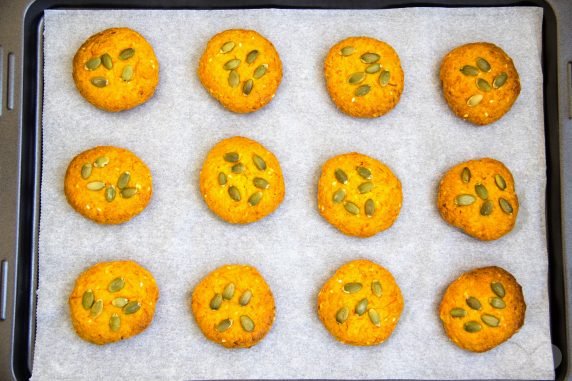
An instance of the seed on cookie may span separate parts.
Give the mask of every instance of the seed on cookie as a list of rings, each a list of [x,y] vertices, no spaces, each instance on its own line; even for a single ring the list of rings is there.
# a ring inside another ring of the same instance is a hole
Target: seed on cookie
[[[361,85],[354,91],[354,95],[359,97],[364,96],[370,92],[371,88],[371,86],[367,85]]]
[[[141,303],[138,301],[130,301],[124,306],[122,310],[124,314],[128,315],[133,314],[140,310],[141,306]]]
[[[254,86],[254,82],[252,79],[248,79],[244,84],[242,90],[244,95],[248,95],[251,93]]]
[[[489,302],[492,307],[496,309],[504,309],[506,306],[506,304],[501,298],[497,297],[492,297]]]
[[[229,329],[232,325],[232,320],[227,318],[219,322],[216,326],[216,330],[221,333],[224,332]]]
[[[348,79],[348,83],[353,85],[354,84],[358,84],[362,82],[366,78],[366,74],[363,72],[357,72],[350,75],[350,77]]]
[[[120,329],[121,324],[121,320],[118,314],[114,313],[110,316],[109,326],[111,330],[111,331],[116,332]]]
[[[378,63],[375,63],[368,65],[365,70],[366,73],[370,74],[374,74],[380,71],[381,69],[381,65]]]
[[[126,298],[122,297],[118,297],[112,300],[112,305],[119,308],[122,308],[130,301]]]
[[[469,169],[470,168],[464,167],[461,173],[461,178],[463,183],[469,183],[471,178],[471,173]]]
[[[477,76],[479,73],[479,69],[473,66],[469,65],[464,65],[460,70],[464,75],[469,76]]]
[[[102,88],[106,86],[107,86],[108,82],[106,78],[104,77],[99,76],[97,77],[93,77],[90,81],[95,87]]]
[[[245,168],[244,164],[241,163],[237,163],[231,167],[231,171],[236,174],[240,174],[244,172]]]
[[[507,214],[511,214],[513,213],[513,209],[509,201],[503,198],[499,198],[499,204],[502,210]]]
[[[233,87],[233,88],[237,87],[240,83],[240,77],[237,71],[235,70],[231,70],[228,77],[228,82],[229,86]]]
[[[366,311],[367,310],[368,302],[367,298],[362,298],[357,304],[355,308],[355,313],[360,316],[362,316]]]
[[[352,55],[355,51],[355,48],[352,46],[345,46],[347,47],[343,47],[340,51],[340,54],[343,56],[348,56]]]
[[[101,62],[101,58],[99,57],[95,57],[88,60],[85,65],[87,69],[92,71],[97,69],[100,66]]]
[[[221,46],[220,51],[220,52],[224,54],[228,53],[232,51],[236,45],[235,42],[231,41],[228,41]]]
[[[493,81],[493,86],[496,90],[497,89],[503,86],[506,82],[508,78],[508,74],[503,72],[495,77]]]
[[[239,154],[236,152],[229,152],[224,155],[224,159],[225,161],[233,163],[238,162],[239,158]]]
[[[221,172],[219,172],[218,177],[217,177],[219,185],[225,185],[227,182],[227,177],[225,173]]]
[[[101,60],[102,64],[106,69],[111,70],[113,67],[113,62],[112,58],[108,53],[104,53],[101,57]]]
[[[363,63],[370,64],[379,61],[380,57],[378,54],[370,52],[362,54],[360,58],[360,59]]]
[[[224,69],[229,71],[238,68],[240,65],[241,61],[242,60],[234,58],[236,59],[232,59],[226,62],[223,66]]]
[[[483,95],[481,94],[477,94],[473,95],[467,99],[467,105],[471,107],[474,107],[480,104],[483,99]]]
[[[239,304],[242,306],[244,306],[248,305],[251,299],[253,294],[251,290],[247,290],[240,296],[239,300]]]
[[[368,310],[368,314],[371,321],[374,325],[379,327],[381,324],[381,322],[379,314],[375,309],[372,308]]]
[[[464,330],[470,333],[475,333],[481,331],[482,327],[478,322],[474,321],[470,321],[464,324]]]
[[[356,170],[361,177],[367,180],[371,180],[372,179],[372,175],[371,171],[367,168],[366,167],[358,166],[356,169]]]
[[[133,79],[134,71],[133,66],[130,65],[126,65],[123,70],[121,76],[122,80],[126,82],[128,82],[132,80]]]
[[[483,216],[487,216],[491,214],[493,210],[493,205],[492,201],[488,200],[482,204],[480,211],[480,214]]]
[[[253,179],[253,183],[255,187],[265,190],[269,188],[270,186],[269,182],[263,178],[257,177]]]
[[[373,200],[371,199],[367,199],[364,205],[364,210],[367,217],[371,217],[374,215],[375,211],[375,204]]]
[[[255,61],[258,56],[259,53],[258,50],[253,50],[249,52],[246,57],[246,63],[251,64]]]
[[[246,315],[242,315],[241,317],[240,315],[240,320],[241,326],[246,332],[250,332],[254,331],[255,326],[254,322],[250,317]]]
[[[505,296],[506,292],[504,287],[502,283],[498,282],[492,282],[490,285],[491,289],[498,297],[502,298]]]
[[[104,187],[105,189],[105,183],[101,181],[95,181],[87,183],[86,188],[93,191],[98,191],[103,189]]]
[[[484,323],[490,327],[498,327],[500,322],[500,320],[496,317],[492,315],[488,314],[483,314],[481,317],[481,319]]]
[[[471,296],[466,299],[466,301],[467,305],[471,308],[475,310],[479,310],[483,307],[482,306],[480,302],[477,298]]]
[[[363,286],[362,283],[358,282],[349,282],[351,283],[347,283],[343,286],[343,290],[344,292],[352,294],[357,292],[361,290]]]
[[[336,321],[341,324],[342,324],[348,319],[349,315],[349,309],[346,307],[341,307],[337,312],[335,318],[336,316]]]
[[[222,294],[218,293],[214,295],[209,304],[210,308],[213,310],[218,310],[222,304],[223,300]]]
[[[346,192],[345,189],[341,188],[334,192],[332,199],[334,203],[339,203],[343,202],[346,196]]]
[[[266,170],[267,166],[265,161],[258,155],[254,154],[253,157],[253,161],[255,165],[258,169],[262,171]]]
[[[81,171],[81,177],[85,180],[89,178],[91,176],[92,170],[93,169],[92,164],[88,163],[87,163],[83,165]]]
[[[486,188],[483,184],[476,184],[475,187],[475,192],[480,198],[484,200],[488,199],[488,192]]]
[[[476,81],[476,84],[479,89],[485,92],[490,92],[492,88],[488,81],[482,78],[478,78]]]
[[[84,309],[89,310],[92,306],[94,303],[95,298],[94,295],[93,291],[90,289],[85,291],[82,297],[82,305]]]
[[[232,299],[233,295],[234,297],[235,289],[235,285],[234,283],[230,283],[226,285],[222,293],[222,295],[223,299],[228,300]]]
[[[123,278],[121,277],[117,277],[110,282],[108,286],[108,291],[112,293],[118,292],[119,291],[124,288],[125,284],[125,282]]]
[[[462,308],[457,307],[452,309],[451,309],[450,313],[452,317],[457,318],[461,318],[466,316],[467,314],[466,310],[465,310]]]
[[[347,184],[348,180],[348,176],[347,175],[343,170],[338,168],[339,169],[336,169],[334,173],[336,180],[343,184]]]
[[[115,199],[116,195],[116,192],[114,187],[113,186],[109,186],[105,191],[105,197],[106,201],[111,202]]]
[[[477,67],[483,72],[488,72],[491,70],[491,66],[487,60],[481,57],[478,57],[476,61]]]
[[[359,193],[363,194],[371,192],[373,188],[373,183],[371,182],[364,182],[359,185],[358,188]]]
[[[379,77],[379,84],[383,87],[385,87],[389,83],[391,76],[391,75],[390,71],[386,70],[383,70]]]
[[[344,207],[346,211],[353,215],[359,215],[360,211],[359,207],[355,204],[353,202],[347,201],[344,203]]]
[[[255,206],[259,204],[262,199],[263,195],[263,193],[261,192],[255,192],[250,196],[248,200],[248,204],[251,206]]]
[[[506,182],[504,178],[500,175],[499,174],[495,174],[494,178],[497,186],[500,190],[505,190],[506,188]]]
[[[121,190],[121,195],[124,199],[128,199],[133,197],[134,196],[138,193],[138,189],[134,187],[128,187]]]
[[[460,194],[455,197],[455,204],[459,206],[467,206],[471,205],[476,201],[476,197],[470,194]]]
[[[100,298],[99,300],[95,301],[90,309],[90,317],[94,319],[95,319],[100,316],[103,310],[103,302]]]
[[[259,79],[263,77],[266,73],[268,68],[268,65],[266,64],[261,64],[263,65],[259,65],[254,71],[253,74],[253,78],[255,79]]]
[[[371,287],[372,292],[375,296],[380,297],[382,296],[382,286],[380,282],[376,280],[372,282]]]
[[[122,60],[128,60],[128,59],[133,57],[135,53],[135,50],[132,48],[128,48],[123,50],[122,50],[119,55],[119,58]]]
[[[119,176],[119,177],[117,181],[117,185],[118,189],[122,190],[126,188],[128,186],[131,176],[130,172],[126,171]]]

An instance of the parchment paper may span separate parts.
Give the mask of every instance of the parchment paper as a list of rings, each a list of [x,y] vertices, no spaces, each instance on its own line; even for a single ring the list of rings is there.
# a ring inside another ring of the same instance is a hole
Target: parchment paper
[[[315,378],[364,379],[376,378],[441,379],[515,378],[553,379],[549,326],[545,210],[545,163],[541,63],[541,8],[521,8],[350,10],[100,11],[57,10],[45,12],[45,79],[37,331],[33,380]],[[162,291],[152,326],[139,336],[113,345],[96,346],[83,341],[73,332],[67,302],[77,274],[99,261],[127,258],[140,262],[154,274]],[[287,195],[281,207],[269,217],[249,226],[233,226],[218,219],[205,205],[198,190],[199,171],[206,153],[220,139],[240,134],[257,140],[276,154],[284,172]],[[315,299],[320,287],[339,265],[357,258],[369,258],[390,269],[402,289],[406,306],[392,337],[380,346],[361,348],[343,345],[334,340],[317,319]],[[74,53],[90,35],[113,26],[128,26],[141,32],[154,47],[161,65],[160,84],[154,98],[139,108],[117,114],[100,111],[84,101],[72,82],[71,65]],[[508,342],[485,354],[474,354],[459,349],[445,337],[436,310],[446,286],[467,269],[494,264],[509,270],[522,283],[528,308],[524,327]],[[370,239],[349,238],[332,227],[316,212],[316,188],[320,167],[330,156],[351,151],[366,153],[388,164],[403,182],[404,205],[394,227]],[[208,272],[225,263],[246,263],[256,266],[266,278],[276,297],[277,317],[271,332],[260,344],[249,350],[229,350],[205,340],[190,313],[187,300],[193,287]],[[63,191],[64,172],[73,156],[93,146],[110,144],[131,149],[149,165],[154,177],[154,198],[141,215],[121,226],[101,226],[82,217],[67,204]],[[196,75],[197,62],[210,36],[229,28],[255,29],[274,42],[284,64],[284,79],[272,103],[252,115],[237,115],[223,109],[201,86]],[[443,172],[460,161],[489,156],[503,161],[514,174],[521,207],[514,232],[495,242],[480,242],[461,233],[442,221],[435,206],[437,184]],[[405,73],[405,89],[400,102],[390,114],[374,120],[353,119],[337,111],[326,93],[322,70],[323,59],[331,46],[344,37],[366,34],[390,43],[400,55]],[[511,112],[492,126],[476,127],[457,119],[449,110],[441,93],[437,72],[442,57],[455,46],[472,41],[489,41],[499,45],[513,58],[521,77],[522,91]]]

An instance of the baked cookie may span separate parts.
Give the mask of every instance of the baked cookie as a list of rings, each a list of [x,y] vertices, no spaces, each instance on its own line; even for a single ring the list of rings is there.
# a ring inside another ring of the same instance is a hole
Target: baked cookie
[[[484,158],[461,163],[450,169],[442,178],[439,186],[437,203],[440,214],[446,222],[460,229],[469,235],[482,240],[496,240],[509,232],[513,229],[518,214],[519,206],[513,176],[507,167],[499,161],[488,158]]]
[[[284,198],[285,190],[284,182],[279,162],[273,154],[257,142],[243,137],[238,136],[225,139],[216,144],[207,155],[200,173],[200,190],[208,207],[221,218],[229,223],[244,224],[258,221],[274,211],[280,204]]]
[[[207,338],[227,348],[248,348],[258,343],[269,331],[275,319],[275,307],[273,295],[267,283],[255,267],[244,265],[225,265],[213,271],[200,281],[193,291],[191,305],[193,314],[199,327]]]
[[[231,111],[238,113],[248,113],[256,111],[270,102],[274,97],[282,78],[282,65],[279,55],[271,42],[255,31],[235,29],[227,30],[216,35],[209,41],[199,63],[198,74],[199,78],[206,90],[226,108]]]
[[[152,47],[139,33],[128,28],[111,28],[91,36],[79,49],[73,58],[73,77],[77,88],[82,96],[93,105],[103,110],[115,112],[131,109],[145,102],[153,96],[159,79],[159,64]]]
[[[355,260],[341,266],[335,273],[324,285],[318,295],[317,306],[319,318],[330,333],[338,340],[346,344],[362,346],[376,345],[381,343],[389,337],[398,323],[404,304],[400,289],[392,275],[389,271],[375,263],[368,260]]]
[[[318,184],[318,210],[325,219],[345,234],[360,237],[369,237],[389,228],[398,217],[402,203],[402,193],[400,181],[387,166],[375,159],[359,153],[348,153],[331,158],[323,165],[321,174]]]
[[[374,118],[384,115],[396,106],[402,93],[404,85],[404,73],[401,66],[399,57],[393,48],[386,43],[369,37],[350,37],[339,42],[331,48],[324,62],[324,72],[328,91],[333,101],[339,109],[350,116],[368,118]]]
[[[80,153],[72,160],[67,169],[64,184],[64,189],[67,200],[74,209],[87,218],[102,224],[119,224],[127,221],[141,212],[150,201],[152,193],[152,178],[150,170],[136,155],[126,149],[109,146],[99,146]]]
[[[487,351],[506,341],[520,329],[524,323],[526,306],[521,287],[510,273],[499,267],[484,267],[467,272],[451,283],[445,292],[439,308],[439,315],[447,335],[455,344],[464,349],[475,352],[482,352]]]
[[[146,329],[152,322],[156,303],[159,297],[159,291],[155,280],[149,271],[133,261],[100,262],[84,271],[77,279],[69,300],[72,323],[78,335],[85,340],[100,345],[114,342],[134,336]]]
[[[445,98],[453,112],[459,117],[477,125],[484,125],[492,123],[499,119],[508,112],[520,93],[520,82],[518,73],[511,58],[499,47],[490,43],[480,42],[463,45],[454,49],[445,56],[442,62],[440,70],[440,77]]]

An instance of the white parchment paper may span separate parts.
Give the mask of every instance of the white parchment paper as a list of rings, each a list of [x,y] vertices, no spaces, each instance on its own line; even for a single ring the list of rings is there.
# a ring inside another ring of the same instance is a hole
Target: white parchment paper
[[[542,97],[541,44],[542,9],[522,8],[350,10],[90,11],[46,11],[45,16],[45,79],[37,331],[33,380],[191,379],[264,378],[550,379],[554,377],[549,328],[545,210],[545,162]],[[162,291],[153,324],[142,335],[113,345],[94,346],[76,336],[70,321],[67,300],[77,275],[95,262],[126,258],[138,261],[154,274]],[[282,205],[273,215],[249,226],[231,226],[210,213],[198,191],[198,175],[205,154],[220,139],[240,134],[257,140],[276,154],[284,172],[287,195]],[[402,290],[406,304],[399,324],[387,343],[374,347],[362,348],[343,345],[334,340],[317,319],[315,299],[320,287],[339,265],[357,258],[370,258],[391,270]],[[161,65],[160,82],[154,99],[133,110],[116,114],[100,111],[86,102],[75,89],[71,73],[72,56],[87,37],[113,26],[128,26],[141,32],[154,47]],[[436,312],[445,287],[465,270],[495,264],[512,272],[522,285],[528,307],[524,327],[510,341],[483,355],[460,350],[446,338]],[[370,239],[350,238],[338,232],[320,217],[315,204],[317,180],[322,163],[333,155],[353,151],[368,154],[388,164],[402,181],[404,198],[401,214],[392,228]],[[206,273],[225,263],[245,263],[257,266],[272,287],[276,299],[277,317],[271,332],[260,344],[249,350],[227,350],[204,339],[187,307],[191,289]],[[141,215],[121,226],[101,226],[82,217],[67,204],[63,191],[64,172],[73,156],[93,146],[110,144],[131,149],[147,163],[154,176],[154,198]],[[201,86],[196,75],[197,62],[210,36],[229,28],[255,29],[272,41],[283,59],[284,78],[275,98],[266,108],[248,116],[225,111]],[[456,163],[483,156],[502,160],[514,174],[521,207],[514,232],[495,242],[480,242],[461,233],[441,220],[435,205],[437,184],[442,174]],[[366,34],[390,43],[400,55],[405,73],[405,90],[398,106],[386,116],[372,120],[353,119],[337,111],[326,93],[322,70],[323,59],[332,45],[344,37]],[[512,57],[521,76],[522,91],[511,112],[492,126],[476,127],[457,119],[449,110],[441,93],[437,72],[442,57],[455,46],[472,41],[489,41],[499,45]]]

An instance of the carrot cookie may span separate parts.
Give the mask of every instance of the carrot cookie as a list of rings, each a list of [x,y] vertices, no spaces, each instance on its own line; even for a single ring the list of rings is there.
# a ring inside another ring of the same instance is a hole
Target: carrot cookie
[[[443,177],[439,186],[437,203],[440,213],[444,220],[463,231],[467,234],[481,240],[496,240],[509,232],[513,229],[518,214],[519,206],[512,174],[504,164],[494,159],[486,158],[461,163],[450,169]]]
[[[508,112],[520,93],[520,82],[518,73],[511,58],[499,47],[490,43],[481,42],[463,45],[454,49],[446,55],[441,64],[440,77],[445,98],[453,112],[459,117],[477,125],[484,125],[492,123],[499,119]]]
[[[141,212],[150,201],[152,193],[152,179],[150,170],[136,155],[125,149],[109,146],[99,146],[83,152],[75,157],[69,165],[65,176],[64,189],[67,200],[74,209],[87,218],[102,224],[119,224],[127,221]]]
[[[73,58],[73,77],[77,88],[82,96],[93,105],[103,110],[115,112],[131,109],[145,102],[153,96],[159,79],[159,64],[152,47],[140,34],[133,30],[126,28],[110,28],[90,37],[79,49]]]
[[[199,327],[207,338],[227,348],[248,348],[258,343],[268,333],[275,319],[275,307],[273,295],[267,283],[258,271],[253,267],[245,265],[225,265],[215,270],[202,279],[193,291],[191,305],[193,314]]]
[[[329,222],[345,234],[360,237],[369,237],[389,228],[398,217],[402,203],[402,193],[400,181],[387,166],[375,159],[359,153],[349,153],[334,157],[324,163],[318,185],[318,208],[322,216]]]
[[[381,343],[389,337],[398,323],[404,304],[400,289],[391,273],[384,268],[368,260],[354,260],[340,267],[336,272],[324,285],[318,295],[317,305],[319,318],[330,333],[338,340],[346,344],[362,346],[376,345]]]
[[[114,342],[128,338],[138,334],[144,330],[151,324],[154,314],[156,303],[159,297],[159,290],[151,273],[134,261],[115,261],[99,263],[89,268],[78,277],[69,299],[70,312],[73,325],[78,335],[85,340],[100,345]]]
[[[439,315],[447,335],[455,344],[464,349],[475,352],[482,352],[487,351],[506,341],[520,329],[524,323],[526,306],[521,287],[510,273],[499,267],[484,267],[464,273],[456,280],[450,284],[444,295],[439,308]]]
[[[245,224],[258,221],[274,211],[280,204],[284,198],[285,188],[281,170],[279,163],[275,156],[259,143],[247,138],[237,136],[223,140],[216,144],[207,155],[200,174],[200,190],[209,208],[222,219],[230,223]]]
[[[399,57],[393,48],[384,42],[368,37],[351,37],[337,43],[330,49],[324,64],[324,72],[328,91],[333,101],[339,109],[350,116],[368,118],[374,118],[384,115],[396,106],[402,93],[404,85],[404,76]]]
[[[282,79],[282,65],[279,55],[271,42],[255,31],[234,29],[222,32],[212,37],[208,43],[199,63],[198,74],[199,78],[206,90],[226,108],[237,113],[251,113],[261,108],[272,100]]]

